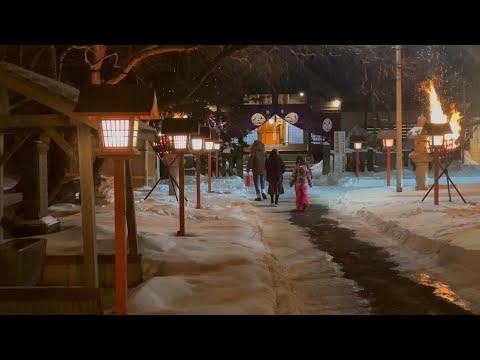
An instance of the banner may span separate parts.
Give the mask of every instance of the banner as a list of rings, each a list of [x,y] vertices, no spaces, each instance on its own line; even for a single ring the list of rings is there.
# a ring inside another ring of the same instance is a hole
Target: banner
[[[333,133],[341,128],[341,112],[320,112],[312,111],[309,105],[305,104],[287,104],[285,105],[246,105],[238,106],[232,109],[232,119],[230,126],[236,130],[248,130],[249,132],[262,125],[275,115],[281,118],[290,124],[299,128],[305,131],[331,139],[333,137]]]

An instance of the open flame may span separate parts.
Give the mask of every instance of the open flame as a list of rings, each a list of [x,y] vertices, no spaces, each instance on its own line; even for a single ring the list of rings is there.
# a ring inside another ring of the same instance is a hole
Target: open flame
[[[422,89],[429,95],[430,119],[431,123],[449,123],[453,133],[444,135],[446,140],[453,140],[453,147],[458,147],[457,141],[460,136],[461,126],[461,121],[463,117],[460,112],[457,111],[455,104],[451,104],[450,109],[450,117],[448,118],[443,112],[441,103],[434,86],[433,80],[428,81],[430,82],[422,84]]]

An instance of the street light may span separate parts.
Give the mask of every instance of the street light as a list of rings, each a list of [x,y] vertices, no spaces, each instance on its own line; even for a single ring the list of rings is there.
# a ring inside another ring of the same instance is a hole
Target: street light
[[[339,106],[340,108],[341,102],[341,101],[337,99],[333,100],[332,104],[333,106],[338,108]]]
[[[434,205],[439,205],[439,160],[442,155],[444,151],[448,150],[451,146],[450,142],[445,140],[445,135],[453,133],[449,123],[427,123],[423,126],[422,135],[427,135],[427,151],[433,155],[434,163]]]
[[[127,285],[127,256],[126,235],[124,179],[125,171],[125,161],[139,154],[137,148],[138,144],[139,120],[150,120],[159,116],[154,89],[133,85],[92,85],[81,90],[76,106],[73,112],[73,116],[86,116],[98,123],[99,147],[98,156],[112,158],[114,163],[114,192],[115,214],[115,250],[116,314],[126,314]]]
[[[382,139],[384,151],[385,149],[387,153],[387,186],[390,186],[391,178],[391,158],[390,153],[394,148],[394,140],[396,136],[396,130],[380,130],[377,135],[377,139]]]
[[[356,153],[356,157],[355,176],[359,176],[360,157],[359,153],[362,148],[363,143],[365,143],[365,137],[362,135],[351,135],[350,138],[350,142],[353,143],[354,148]]]

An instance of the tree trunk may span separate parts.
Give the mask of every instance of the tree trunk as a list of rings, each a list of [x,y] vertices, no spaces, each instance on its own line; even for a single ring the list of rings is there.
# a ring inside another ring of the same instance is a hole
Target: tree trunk
[[[102,84],[101,72],[101,68],[103,63],[103,61],[99,61],[104,58],[106,53],[107,48],[106,45],[93,45],[92,50],[93,48],[93,52],[94,58],[93,65],[90,70],[90,76],[91,84]]]

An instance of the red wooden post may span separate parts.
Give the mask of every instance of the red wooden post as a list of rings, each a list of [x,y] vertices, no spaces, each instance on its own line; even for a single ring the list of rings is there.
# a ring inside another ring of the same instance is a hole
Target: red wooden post
[[[439,180],[438,182],[439,174],[439,156],[437,151],[434,151],[433,155],[434,157],[434,205],[438,205],[439,203]]]
[[[211,173],[212,163],[211,152],[208,152],[208,193],[210,193],[212,192],[211,187]]]
[[[356,170],[355,175],[358,176],[359,176],[359,167],[360,161],[359,152],[360,151],[356,150]]]
[[[185,182],[184,165],[184,156],[182,153],[179,157],[179,216],[180,228],[177,232],[177,236],[185,236],[185,203],[184,186]]]
[[[197,200],[197,204],[196,208],[199,209],[201,209],[201,202],[200,183],[200,172],[201,168],[200,163],[200,155],[199,153],[196,157],[196,184]]]
[[[126,306],[127,298],[127,260],[126,237],[125,199],[124,184],[124,159],[114,159],[114,190],[115,212],[115,257],[116,299],[116,314],[123,315],[127,314]]]
[[[391,178],[391,164],[390,153],[390,149],[387,149],[387,186],[390,186]]]

